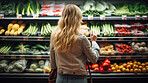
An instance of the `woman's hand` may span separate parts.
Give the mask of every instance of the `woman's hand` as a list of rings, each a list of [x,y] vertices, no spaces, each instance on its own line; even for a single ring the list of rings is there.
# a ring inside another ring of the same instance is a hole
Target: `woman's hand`
[[[93,30],[90,35],[91,42],[92,41],[96,41],[97,39],[97,34],[95,33],[93,33]]]

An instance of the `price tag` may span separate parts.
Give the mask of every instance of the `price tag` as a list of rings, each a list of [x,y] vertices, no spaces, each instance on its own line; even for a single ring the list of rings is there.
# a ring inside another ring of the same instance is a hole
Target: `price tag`
[[[140,20],[140,15],[135,15],[135,20]]]
[[[4,18],[4,14],[0,14],[0,18]]]
[[[7,38],[2,38],[2,40],[7,40]]]
[[[148,18],[146,15],[144,15],[142,16],[143,20],[147,20]]]
[[[43,40],[43,38],[37,38],[37,40]]]
[[[17,18],[22,18],[22,14],[17,14]]]
[[[125,39],[121,38],[118,38],[119,41],[123,41]]]
[[[131,40],[136,41],[137,41],[137,38],[134,38]]]
[[[16,59],[16,56],[11,56],[11,59]]]
[[[36,59],[42,59],[42,56],[36,56]]]
[[[33,15],[33,18],[38,18],[39,15]]]
[[[142,59],[147,59],[147,56],[143,56]]]
[[[126,59],[131,59],[131,56],[127,56]]]
[[[0,56],[0,59],[4,59],[4,56]]]
[[[24,59],[26,57],[24,56],[20,56],[20,59]]]
[[[28,40],[28,38],[23,38],[23,40]]]
[[[122,15],[122,20],[127,20],[127,15]]]
[[[107,41],[107,38],[102,38],[102,41]]]
[[[100,20],[105,20],[105,18],[106,20],[105,15],[100,15]]]
[[[88,20],[93,20],[93,15],[88,15]]]
[[[119,57],[116,57],[116,59],[121,60],[121,56],[117,56]]]

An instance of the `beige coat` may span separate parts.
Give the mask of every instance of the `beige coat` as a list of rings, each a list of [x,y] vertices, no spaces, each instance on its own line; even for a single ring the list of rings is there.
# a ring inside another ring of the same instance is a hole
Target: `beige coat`
[[[56,52],[54,49],[53,45],[50,45],[50,59],[51,67],[52,69],[56,69],[57,67],[57,72],[60,74],[64,74],[81,75],[86,75],[88,74],[86,68],[86,64],[87,58],[90,62],[95,63],[96,63],[98,59],[99,53],[99,49],[100,49],[98,45],[94,40],[92,43],[92,48],[90,42],[86,37],[87,36],[81,35],[79,35],[77,40],[76,45],[74,45],[71,49],[71,51],[64,53],[60,52]]]

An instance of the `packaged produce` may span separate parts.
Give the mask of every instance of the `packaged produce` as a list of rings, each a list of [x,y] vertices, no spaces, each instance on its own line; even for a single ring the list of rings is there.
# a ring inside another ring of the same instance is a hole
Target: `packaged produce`
[[[5,72],[7,70],[8,66],[8,64],[9,60],[0,60],[0,72]]]
[[[132,36],[132,34],[130,30],[130,27],[132,26],[125,24],[120,25],[122,24],[115,24],[116,33],[116,37],[117,36],[121,37],[119,36],[124,37],[128,37]]]
[[[140,23],[135,23],[131,25],[133,36],[137,37],[138,35],[140,37],[145,35],[144,29],[144,25]]]
[[[116,49],[119,55],[124,54],[133,54],[134,52],[132,49],[132,47],[126,44],[115,44]]]
[[[6,71],[7,72],[23,72],[25,70],[27,62],[27,60],[23,59],[21,60],[14,60],[11,62],[10,63]]]
[[[46,60],[44,68],[44,71],[48,73],[51,72],[50,64],[49,60]]]

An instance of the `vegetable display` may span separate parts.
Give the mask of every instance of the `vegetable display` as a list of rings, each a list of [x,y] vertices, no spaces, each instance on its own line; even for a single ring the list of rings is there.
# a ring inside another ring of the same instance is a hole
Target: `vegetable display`
[[[115,36],[115,32],[113,26],[110,24],[104,23],[106,24],[104,24],[101,26],[102,28],[103,35],[106,37],[111,37]]]
[[[0,54],[8,54],[10,50],[11,49],[13,44],[9,43],[3,43],[5,44],[0,44]]]
[[[5,72],[6,71],[8,67],[8,62],[10,61],[6,60],[1,60],[0,63],[0,72]]]
[[[114,16],[116,7],[112,4],[108,2],[100,1],[101,2],[96,2],[92,0],[88,0],[83,4],[85,5],[80,6],[81,10],[83,11],[83,15],[86,16],[91,15],[95,16],[104,15],[112,15],[113,14]]]
[[[90,27],[91,33],[92,31],[97,34],[97,36],[101,37],[102,36],[101,33],[101,27],[97,24],[93,24],[92,22],[92,25]]]
[[[45,24],[42,24],[41,29],[41,35],[44,36],[50,36],[52,31],[55,27],[56,26],[51,26],[50,23],[46,23],[48,24],[43,25]]]
[[[35,25],[31,23],[27,30],[24,31],[24,35],[28,36],[32,36],[36,35],[38,30],[38,27],[37,22]]]
[[[100,49],[100,55],[115,55],[114,45],[107,43],[99,43]]]
[[[126,44],[115,44],[116,48],[116,49],[118,52],[118,54],[133,54],[134,50],[133,52],[132,47]]]

